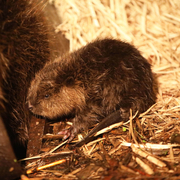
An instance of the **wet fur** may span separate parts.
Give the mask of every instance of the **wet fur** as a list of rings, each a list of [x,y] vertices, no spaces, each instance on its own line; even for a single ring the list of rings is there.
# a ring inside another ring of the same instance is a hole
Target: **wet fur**
[[[36,0],[31,2],[24,0],[0,0],[0,68],[1,74],[0,78],[1,83],[0,86],[1,106],[5,109],[1,109],[1,116],[6,127],[8,131],[9,135],[17,156],[20,157],[25,157],[25,151],[24,151],[28,138],[28,125],[30,118],[30,114],[25,104],[27,94],[27,90],[34,75],[44,64],[49,58],[50,51],[49,48],[48,35],[44,20],[42,10],[45,4],[40,2],[39,5]]]
[[[102,40],[97,40],[72,53],[60,57],[53,62],[46,64],[45,67],[38,72],[31,84],[28,94],[27,100],[29,107],[33,114],[41,116],[45,118],[52,119],[59,118],[70,114],[74,116],[73,125],[71,129],[70,138],[72,139],[74,135],[83,129],[86,129],[96,122],[102,121],[105,117],[120,109],[120,117],[119,121],[124,121],[128,120],[130,107],[134,113],[137,111],[141,113],[147,110],[150,106],[154,104],[156,99],[156,93],[153,88],[155,82],[154,81],[150,65],[144,57],[139,52],[135,47],[127,43],[112,39],[104,39]]]

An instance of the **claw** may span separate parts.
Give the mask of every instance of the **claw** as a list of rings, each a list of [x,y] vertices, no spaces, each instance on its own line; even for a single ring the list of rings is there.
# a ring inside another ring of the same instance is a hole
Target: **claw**
[[[73,133],[73,129],[71,128],[70,129],[65,129],[59,132],[58,132],[59,135],[65,135],[63,136],[63,140],[65,140],[68,139],[68,142],[72,141],[74,138],[75,137],[75,134]],[[69,139],[68,138],[69,138]]]

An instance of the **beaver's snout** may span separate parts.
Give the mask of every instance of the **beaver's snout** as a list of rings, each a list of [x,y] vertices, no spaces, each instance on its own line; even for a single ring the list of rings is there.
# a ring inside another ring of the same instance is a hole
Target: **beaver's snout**
[[[28,109],[32,112],[34,107],[33,106],[30,102],[31,101],[26,101],[26,105]]]
[[[33,106],[32,105],[28,105],[28,109],[31,111],[33,111]]]

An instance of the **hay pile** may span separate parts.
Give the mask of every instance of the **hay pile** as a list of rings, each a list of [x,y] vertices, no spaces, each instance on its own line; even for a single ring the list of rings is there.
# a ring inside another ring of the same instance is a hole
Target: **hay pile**
[[[150,140],[155,140],[156,143],[160,143],[167,144],[171,140],[170,136],[174,133],[180,133],[180,51],[180,0],[160,0],[156,1],[152,0],[56,0],[49,2],[54,4],[57,9],[59,14],[62,19],[62,23],[56,28],[56,32],[62,32],[66,38],[70,40],[70,52],[97,38],[111,37],[128,42],[136,46],[140,50],[142,54],[152,65],[153,72],[157,75],[159,83],[159,93],[157,103],[152,107],[151,111],[142,115],[141,124],[144,130],[144,132]],[[169,162],[180,162],[179,158],[174,156],[173,151],[171,151],[169,156],[162,159]]]

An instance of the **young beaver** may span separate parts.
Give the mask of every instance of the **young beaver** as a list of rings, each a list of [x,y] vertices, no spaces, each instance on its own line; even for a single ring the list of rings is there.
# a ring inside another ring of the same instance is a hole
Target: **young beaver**
[[[36,74],[35,78],[32,82],[28,92],[27,101],[30,111],[34,114],[49,119],[54,119],[70,115],[73,115],[73,125],[69,131],[64,131],[64,139],[69,137],[69,141],[73,139],[76,134],[83,129],[90,127],[93,123],[102,121],[107,116],[118,110],[120,111],[120,117],[117,121],[128,121],[130,108],[134,114],[138,110],[138,114],[146,111],[149,107],[155,103],[156,98],[156,94],[153,89],[154,81],[150,65],[144,57],[139,52],[135,47],[127,43],[112,39],[104,39],[102,40],[97,40],[72,53],[60,57],[53,62],[48,63]]]

